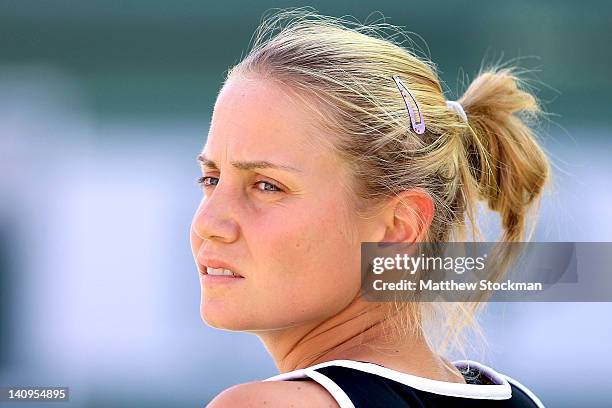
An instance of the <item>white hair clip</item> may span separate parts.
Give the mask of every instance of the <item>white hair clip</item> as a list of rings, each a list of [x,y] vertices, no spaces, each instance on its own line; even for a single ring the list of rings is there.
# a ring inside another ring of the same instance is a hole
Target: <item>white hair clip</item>
[[[448,108],[449,108],[455,111],[464,121],[464,122],[468,123],[468,120],[467,115],[462,106],[459,102],[455,101],[447,101],[446,103]]]

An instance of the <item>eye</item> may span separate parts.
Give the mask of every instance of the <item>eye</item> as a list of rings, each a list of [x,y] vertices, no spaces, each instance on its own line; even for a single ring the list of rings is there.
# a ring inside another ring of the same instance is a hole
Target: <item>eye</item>
[[[256,187],[258,185],[264,185],[263,189],[259,188],[258,189],[259,191],[266,192],[278,192],[282,191],[279,187],[269,182],[265,181],[259,181],[255,183]]]
[[[261,185],[264,188],[257,188],[257,190],[262,192],[269,193],[280,192],[283,190],[271,182],[264,181],[259,181],[254,184],[257,186]],[[201,186],[202,188],[214,186],[218,184],[219,180],[217,177],[207,176],[202,176],[197,178],[197,184]]]
[[[202,187],[206,187],[216,185],[218,182],[218,178],[209,176],[203,176],[197,178],[197,183]],[[210,183],[215,183],[213,184]]]

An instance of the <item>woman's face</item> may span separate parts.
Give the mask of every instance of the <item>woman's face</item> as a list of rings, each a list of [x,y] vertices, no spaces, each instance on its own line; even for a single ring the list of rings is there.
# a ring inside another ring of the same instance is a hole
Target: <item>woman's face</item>
[[[253,331],[277,329],[323,320],[337,313],[351,302],[358,293],[360,282],[360,243],[363,238],[364,225],[353,211],[345,187],[350,177],[344,166],[330,148],[318,143],[312,115],[277,85],[261,80],[235,78],[226,83],[217,99],[207,140],[202,155],[202,199],[193,219],[190,238],[193,255],[202,273],[209,257],[226,263],[244,278],[226,279],[227,283],[209,283],[201,273],[201,317],[211,326],[230,330]]]

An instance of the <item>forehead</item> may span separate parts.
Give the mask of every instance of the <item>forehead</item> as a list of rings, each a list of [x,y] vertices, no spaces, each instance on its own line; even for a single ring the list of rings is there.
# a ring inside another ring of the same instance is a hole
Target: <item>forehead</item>
[[[230,149],[233,154],[243,155],[248,152],[252,154],[275,152],[282,150],[295,154],[303,153],[322,146],[314,143],[321,136],[314,125],[315,117],[306,107],[302,99],[287,89],[271,81],[249,77],[237,77],[229,80],[224,86],[218,96],[213,113],[210,129],[205,149],[212,152]]]

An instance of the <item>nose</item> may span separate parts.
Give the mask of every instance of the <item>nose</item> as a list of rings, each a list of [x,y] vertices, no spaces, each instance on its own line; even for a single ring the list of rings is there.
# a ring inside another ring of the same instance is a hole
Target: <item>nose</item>
[[[199,206],[194,215],[191,228],[193,234],[202,240],[215,240],[221,242],[229,243],[235,241],[238,236],[238,225],[232,212],[231,198],[227,195],[223,198],[221,190],[215,190],[214,193],[202,199]]]

